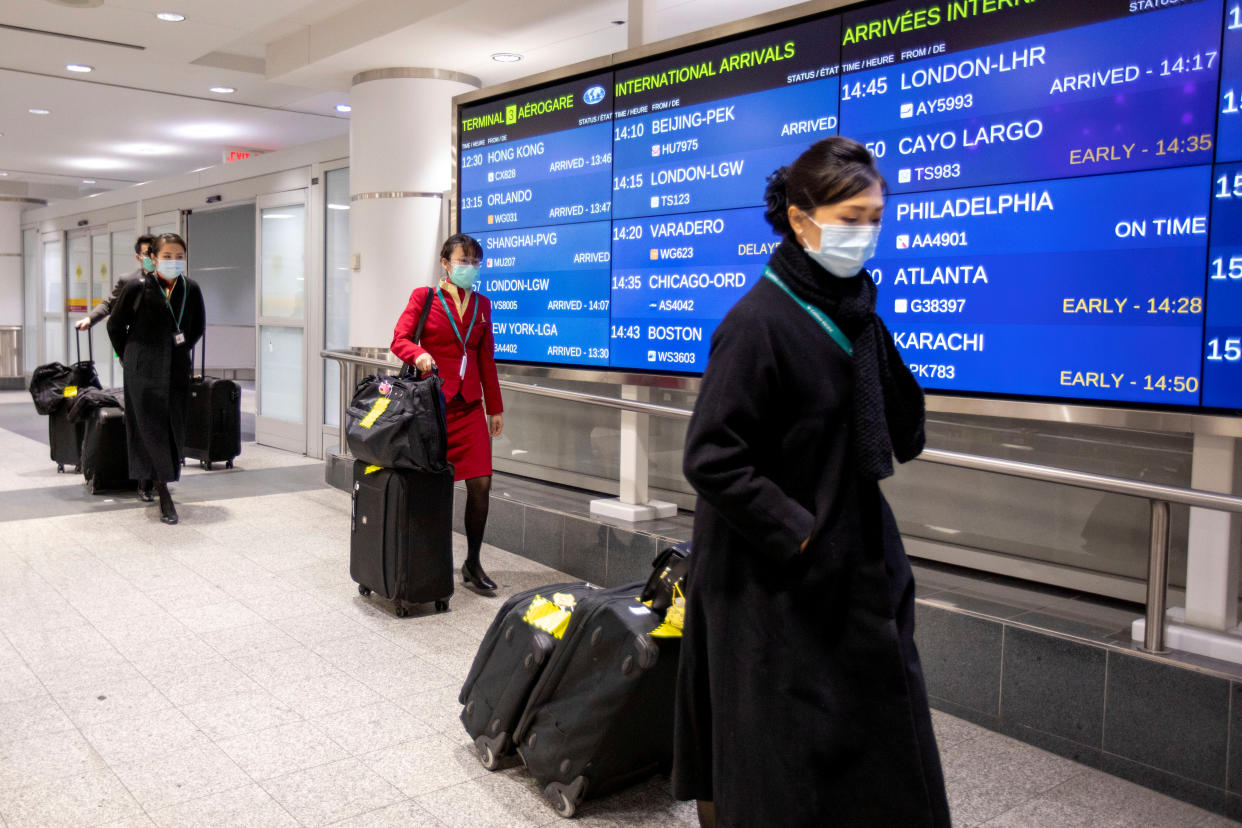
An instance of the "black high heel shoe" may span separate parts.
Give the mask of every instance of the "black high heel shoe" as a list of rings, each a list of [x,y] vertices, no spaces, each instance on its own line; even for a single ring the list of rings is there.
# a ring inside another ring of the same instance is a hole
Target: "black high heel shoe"
[[[461,572],[464,583],[483,591],[493,592],[498,588],[496,583],[491,579],[487,575],[480,566],[467,563],[462,568]]]
[[[140,481],[139,490],[139,496],[142,501],[146,503],[154,502],[153,481],[148,480]]]
[[[175,525],[180,521],[167,486],[163,483],[159,483],[156,487],[159,495],[161,516],[161,522],[171,525]]]

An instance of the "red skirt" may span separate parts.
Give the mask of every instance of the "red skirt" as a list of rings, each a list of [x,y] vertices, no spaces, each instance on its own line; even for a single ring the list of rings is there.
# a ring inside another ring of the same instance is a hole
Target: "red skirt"
[[[454,468],[455,481],[493,475],[490,434],[481,399],[469,404],[459,401],[449,401],[446,412],[447,428],[447,455]]]

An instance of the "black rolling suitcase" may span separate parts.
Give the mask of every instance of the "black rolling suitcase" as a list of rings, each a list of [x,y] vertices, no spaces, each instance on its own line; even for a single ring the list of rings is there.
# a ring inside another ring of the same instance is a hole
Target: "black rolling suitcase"
[[[671,768],[675,685],[680,648],[680,629],[671,637],[653,637],[666,629],[664,616],[639,603],[642,584],[601,591],[584,598],[573,614],[562,644],[556,648],[536,686],[513,737],[519,754],[560,816],[571,817],[584,798],[601,796]]]
[[[71,367],[55,363],[36,368],[29,386],[37,411],[49,415],[49,444],[51,460],[57,464],[57,471],[62,473],[68,465],[79,471],[81,449],[84,432],[84,423],[70,421],[68,414],[70,406],[79,393],[87,388],[101,388],[93,359],[93,342],[88,334],[88,361],[82,361],[80,350],[81,330],[75,339],[77,360]]]
[[[85,431],[83,440],[81,469],[92,494],[108,491],[133,490],[138,484],[129,477],[125,416],[122,408],[110,407],[99,407],[91,410],[85,420]]]
[[[512,735],[536,682],[556,646],[563,637],[570,616],[582,598],[599,590],[584,581],[543,586],[517,593],[503,604],[485,635],[459,696],[459,702],[464,705],[460,719],[474,741],[481,763],[490,770],[498,768],[503,758],[513,752]]]
[[[48,414],[49,442],[51,460],[56,463],[58,472],[63,473],[66,467],[71,467],[75,472],[80,470],[82,441],[84,436],[85,423],[71,421],[68,416],[69,406],[63,405]]]
[[[453,473],[435,474],[384,469],[355,461],[351,514],[350,574],[362,595],[367,596],[374,592],[394,602],[396,615],[404,618],[408,613],[407,604],[434,602],[437,611],[446,611],[454,589],[452,547]]]
[[[198,460],[204,469],[211,470],[214,462],[225,462],[227,468],[233,468],[233,460],[241,453],[241,417],[240,410],[241,390],[236,382],[206,376],[205,370],[205,341],[200,344],[202,372],[200,376],[192,379],[189,394],[184,453],[186,458]]]

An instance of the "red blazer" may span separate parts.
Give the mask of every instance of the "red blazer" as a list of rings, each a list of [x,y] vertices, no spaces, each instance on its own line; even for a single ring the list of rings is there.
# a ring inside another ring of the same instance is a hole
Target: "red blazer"
[[[431,294],[432,306],[424,330],[420,346],[411,340],[428,295],[427,287],[419,287],[414,290],[395,327],[391,350],[401,360],[412,366],[423,353],[430,353],[444,382],[443,391],[447,400],[453,400],[459,390],[465,402],[471,403],[483,398],[487,414],[498,414],[504,411],[495,363],[490,301],[478,292],[473,292],[465,308],[464,318],[458,316],[455,300],[446,291],[444,298],[458,326],[458,330],[464,337],[476,306],[477,314],[473,329],[466,343],[468,358],[464,379],[459,377],[462,354],[462,346],[453,330],[443,304],[435,294]]]

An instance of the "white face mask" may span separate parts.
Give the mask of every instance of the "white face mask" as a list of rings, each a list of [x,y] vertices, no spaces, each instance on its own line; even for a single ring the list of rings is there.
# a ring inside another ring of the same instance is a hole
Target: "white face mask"
[[[184,260],[164,259],[160,259],[156,261],[158,274],[168,281],[172,281],[184,275],[186,263]]]
[[[838,278],[852,278],[862,270],[864,263],[874,255],[880,231],[879,225],[866,225],[860,226],[820,224],[809,216],[805,218],[820,229],[820,244],[818,252],[805,247],[807,254],[827,271]]]

